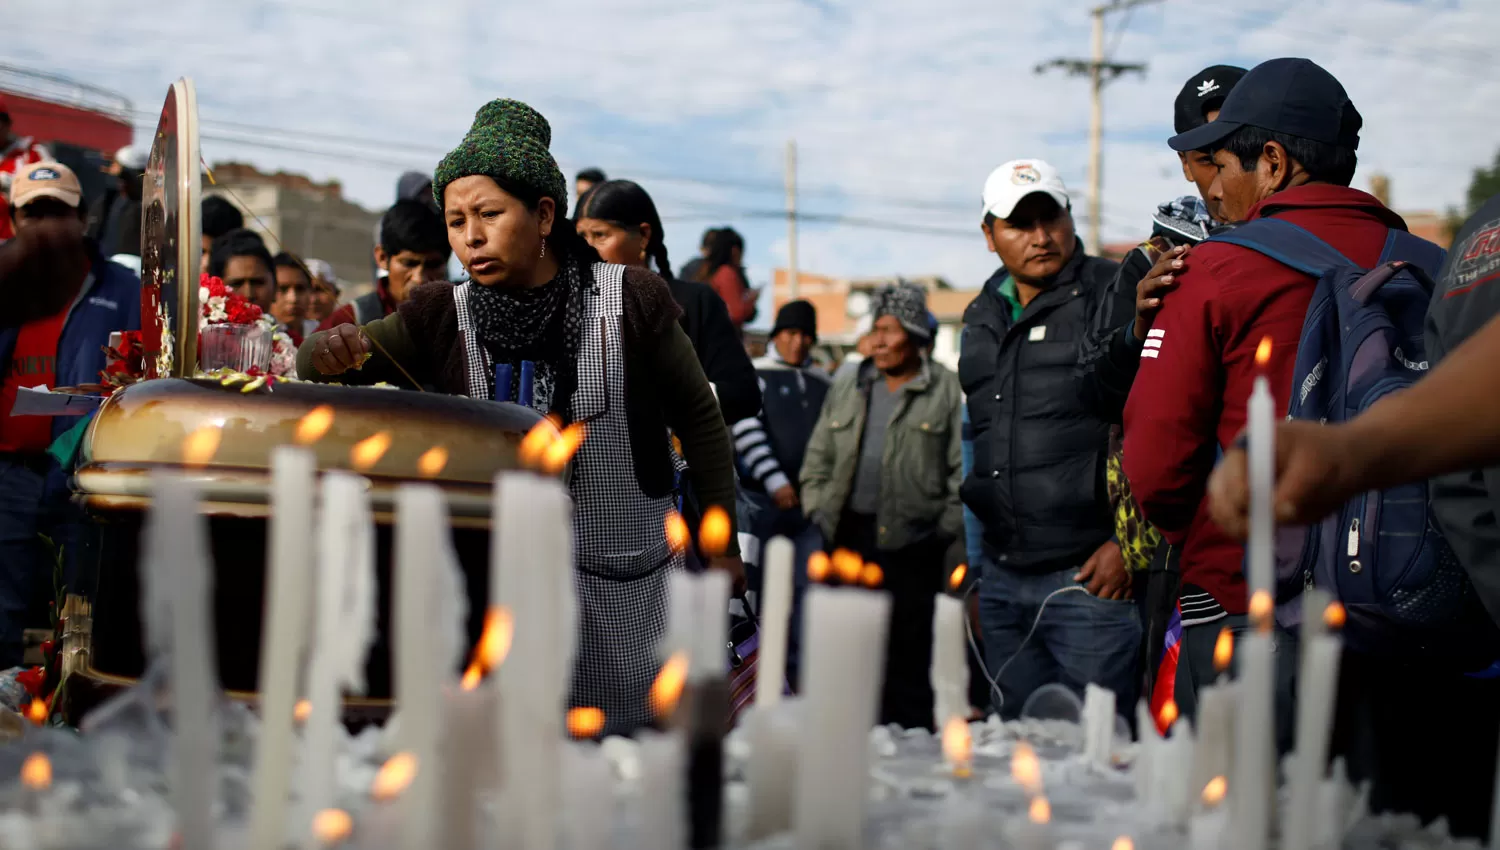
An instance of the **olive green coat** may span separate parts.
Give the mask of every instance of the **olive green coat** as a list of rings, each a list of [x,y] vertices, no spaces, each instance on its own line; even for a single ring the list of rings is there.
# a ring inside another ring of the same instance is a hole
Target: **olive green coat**
[[[902,387],[887,433],[884,449],[877,517],[877,545],[884,550],[896,550],[938,534],[949,541],[962,537],[963,517],[959,489],[962,479],[961,423],[962,393],[956,374],[939,364],[924,360],[922,373]],[[802,505],[830,541],[836,536],[838,520],[850,496],[857,467],[868,408],[868,392],[874,380],[884,380],[869,361],[835,378],[811,437],[800,475]]]

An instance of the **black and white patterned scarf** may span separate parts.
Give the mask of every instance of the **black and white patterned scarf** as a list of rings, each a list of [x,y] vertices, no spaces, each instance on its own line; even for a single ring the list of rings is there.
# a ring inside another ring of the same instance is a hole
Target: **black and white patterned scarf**
[[[520,399],[521,361],[534,363],[533,407],[543,413],[556,412],[569,422],[568,402],[576,385],[576,358],[581,334],[583,281],[576,262],[571,260],[564,264],[555,278],[544,285],[530,289],[474,285],[469,288],[468,309],[472,315],[475,335],[495,364],[512,364],[512,382],[509,398]]]

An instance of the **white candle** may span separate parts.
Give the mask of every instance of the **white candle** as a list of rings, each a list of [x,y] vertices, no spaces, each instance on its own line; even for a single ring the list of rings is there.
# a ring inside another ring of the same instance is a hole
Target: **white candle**
[[[434,575],[434,558],[440,571],[449,568],[444,555],[448,531],[448,515],[441,491],[432,485],[401,485],[396,496],[394,587],[394,679],[402,747],[416,756],[417,773],[401,800],[405,847],[440,846],[442,836],[440,819],[443,766],[440,758],[443,724],[443,686],[450,678],[454,658],[444,656],[439,630],[444,625],[433,621],[439,607],[440,577]]]
[[[1146,701],[1142,699],[1137,706],[1137,728],[1138,740],[1135,758],[1132,767],[1132,774],[1135,781],[1137,796],[1148,805],[1157,797],[1158,789],[1155,779],[1157,773],[1156,764],[1162,741]]]
[[[1274,645],[1267,621],[1264,630],[1258,629],[1243,636],[1238,650],[1240,675],[1239,684],[1240,705],[1236,714],[1236,735],[1233,776],[1231,782],[1233,832],[1241,850],[1264,850],[1267,844],[1273,805],[1275,766],[1274,715]]]
[[[1342,649],[1340,638],[1328,630],[1343,625],[1343,608],[1330,606],[1331,597],[1325,592],[1310,589],[1304,593],[1304,601],[1296,726],[1296,750],[1291,761],[1290,792],[1282,845],[1286,850],[1309,850],[1314,846],[1319,790],[1324,780],[1336,697],[1339,666]]]
[[[616,814],[615,783],[610,764],[601,751],[600,746],[592,742],[567,746],[563,752],[565,784],[571,798],[578,801],[586,801],[589,811],[587,815],[565,818],[563,822],[564,846],[581,850],[588,848],[604,850],[615,845]]]
[[[1222,678],[1217,684],[1201,688],[1198,694],[1198,721],[1195,726],[1196,738],[1191,788],[1202,789],[1213,777],[1229,776],[1233,761],[1235,726],[1235,710],[1239,685]]]
[[[1169,823],[1178,828],[1183,826],[1188,816],[1195,796],[1192,782],[1195,741],[1191,722],[1185,718],[1176,721],[1171,731],[1171,736],[1161,742],[1159,752],[1159,770],[1156,775],[1161,809]]]
[[[943,850],[978,850],[985,846],[983,830],[984,807],[971,793],[966,785],[960,784],[954,788],[945,802],[941,826]]]
[[[256,850],[279,850],[284,846],[294,735],[294,709],[298,696],[314,597],[313,526],[316,479],[316,458],[310,449],[285,446],[273,448],[268,557],[259,674],[258,679],[260,722],[252,785],[254,798],[250,822],[250,847]]]
[[[363,690],[364,661],[375,624],[374,528],[366,479],[348,472],[329,472],[322,480],[317,549],[318,559],[312,609],[316,611],[313,651],[308,671],[306,693],[312,710],[305,724],[304,750],[301,762],[302,813],[299,820],[304,846],[314,848],[322,846],[310,827],[314,813],[336,807],[337,787],[336,765],[342,728],[342,692]]]
[[[969,713],[968,696],[968,672],[965,630],[966,611],[962,599],[940,593],[936,596],[933,621],[933,644],[929,676],[933,694],[933,714],[934,728],[941,730],[950,718],[957,717],[966,721]]]
[[[1012,821],[1010,835],[1013,844],[1019,850],[1051,850],[1054,846],[1051,824],[1051,810],[1049,801],[1044,797],[1037,796],[1031,800],[1027,812]]]
[[[1221,806],[1193,815],[1189,824],[1189,847],[1193,850],[1222,850],[1225,844],[1225,834],[1228,828],[1227,812]]]
[[[558,480],[509,471],[496,477],[492,527],[490,577],[491,606],[510,610],[515,630],[508,659],[495,673],[502,707],[496,714],[501,765],[501,827],[521,850],[554,850],[562,805],[561,771],[558,754],[575,651],[577,622],[572,550],[572,504],[566,489]]]
[[[1248,404],[1247,421],[1249,436],[1248,458],[1250,490],[1248,580],[1250,592],[1263,591],[1272,594],[1275,570],[1273,498],[1274,494],[1275,428],[1278,415],[1267,377],[1263,374],[1256,377]],[[1257,365],[1263,370],[1269,359],[1271,347],[1270,338],[1266,337],[1261,341],[1256,354]]]
[[[749,802],[747,820],[747,837],[753,840],[766,838],[791,829],[799,733],[799,722],[802,710],[800,697],[793,697],[776,706],[755,705],[745,719],[744,730],[750,744],[746,774],[749,791]]]
[[[216,775],[218,744],[214,710],[218,690],[213,649],[216,644],[212,627],[210,562],[206,542],[205,521],[199,514],[198,488],[190,481],[159,472],[152,475],[153,498],[146,538],[148,637],[152,649],[170,651],[173,740],[169,781],[182,847],[209,850],[215,845],[213,808],[217,784],[206,780]]]
[[[495,784],[493,755],[497,750],[493,721],[498,697],[491,682],[483,682],[470,690],[448,686],[446,696],[446,721],[443,732],[442,783],[441,800],[446,812],[442,820],[444,836],[441,846],[450,850],[476,850],[481,846],[478,840],[479,814],[479,794],[494,790]]]
[[[755,699],[756,706],[767,708],[774,706],[782,700],[788,647],[788,632],[794,592],[795,548],[793,542],[784,537],[776,537],[766,545],[764,555],[764,574],[760,601],[758,670]]]
[[[640,779],[637,787],[639,795],[636,847],[675,850],[686,845],[685,787],[685,748],[681,731],[674,730],[666,733],[642,732],[639,738]]]
[[[864,807],[868,794],[868,735],[877,718],[890,606],[889,596],[857,589],[816,587],[806,593],[804,608],[804,632],[806,640],[804,715],[799,753],[794,820],[798,846],[840,850],[855,850],[863,846]]]
[[[1115,728],[1115,712],[1116,696],[1112,690],[1090,683],[1086,685],[1083,712],[1085,739],[1084,756],[1089,763],[1100,768],[1110,768]]]

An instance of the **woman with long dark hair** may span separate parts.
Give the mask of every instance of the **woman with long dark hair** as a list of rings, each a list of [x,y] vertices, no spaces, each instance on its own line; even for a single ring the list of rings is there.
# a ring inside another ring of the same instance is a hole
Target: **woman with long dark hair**
[[[744,246],[743,238],[733,228],[725,227],[712,232],[708,237],[707,255],[702,266],[702,281],[712,287],[724,301],[736,328],[741,328],[755,317],[759,291],[750,289],[742,267]]]
[[[716,393],[725,421],[730,424],[755,415],[761,407],[761,396],[756,374],[723,301],[706,284],[676,279],[671,271],[661,220],[653,200],[643,188],[631,181],[613,180],[596,185],[580,199],[576,217],[578,233],[596,249],[605,262],[644,268],[654,265],[656,273],[665,279],[674,300],[684,309],[680,321]]]
[[[397,362],[417,381],[451,394],[494,399],[496,364],[513,363],[511,386],[499,388],[501,397],[526,398],[518,382],[523,371],[535,374],[528,396],[536,410],[589,426],[568,483],[574,502],[575,583],[579,605],[579,641],[571,703],[604,709],[609,734],[627,732],[651,720],[646,694],[658,668],[658,645],[665,627],[668,574],[683,567],[665,536],[665,519],[674,506],[678,463],[667,436],[671,428],[689,464],[688,478],[703,504],[734,514],[733,456],[727,432],[703,370],[677,320],[680,313],[663,279],[643,268],[604,263],[566,218],[566,183],[549,150],[550,128],[543,116],[516,100],[495,100],[481,108],[465,140],[441,161],[434,176],[433,195],[442,209],[450,244],[469,273],[469,280],[456,286],[440,283],[418,286],[394,314],[360,328],[346,324],[308,338],[298,353],[299,374],[315,380],[406,383]],[[731,554],[710,560],[743,583],[743,566],[731,542]]]

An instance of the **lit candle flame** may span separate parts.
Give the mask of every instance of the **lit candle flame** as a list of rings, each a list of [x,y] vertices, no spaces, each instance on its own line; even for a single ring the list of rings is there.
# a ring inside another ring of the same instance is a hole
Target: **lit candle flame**
[[[1042,792],[1042,779],[1040,762],[1035,752],[1030,745],[1023,741],[1017,744],[1011,759],[1011,776],[1022,788],[1028,795],[1035,796]]]
[[[651,687],[649,696],[650,704],[655,717],[664,717],[670,715],[675,709],[685,686],[689,661],[686,652],[679,651],[668,658]]]
[[[860,581],[865,587],[873,589],[878,588],[883,584],[884,578],[883,570],[879,565],[872,563],[868,563],[863,566],[860,576]]]
[[[972,772],[972,737],[967,723],[962,717],[952,716],[944,723],[941,735],[941,743],[944,756],[956,776],[966,779]]]
[[[665,535],[672,552],[677,553],[685,551],[690,543],[690,531],[686,522],[682,515],[674,510],[668,512],[665,521]]]
[[[1031,802],[1028,812],[1028,817],[1032,823],[1040,825],[1049,823],[1051,818],[1051,811],[1050,804],[1045,797],[1037,796]]]
[[[1119,836],[1112,844],[1111,850],[1134,850],[1135,846],[1132,839],[1128,836]]]
[[[565,469],[584,440],[585,434],[585,425],[575,422],[564,428],[555,440],[548,444],[542,456],[541,467],[542,471],[551,475],[558,475]]]
[[[1255,357],[1255,364],[1259,367],[1263,367],[1267,365],[1271,356],[1272,346],[1272,341],[1270,336],[1263,336],[1257,347]]]
[[[840,548],[833,553],[831,560],[832,571],[844,584],[853,584],[858,583],[863,566],[862,558],[850,549]]]
[[[1347,614],[1345,607],[1340,602],[1334,601],[1329,604],[1325,609],[1323,617],[1325,625],[1332,630],[1337,630],[1342,629],[1346,622]]]
[[[557,437],[557,427],[551,420],[544,420],[539,422],[531,428],[522,440],[517,450],[518,461],[523,468],[535,469],[540,467],[547,448]]]
[[[222,437],[221,425],[213,424],[206,424],[189,433],[184,443],[183,452],[183,464],[189,467],[198,467],[207,465],[212,459],[216,452]]]
[[[717,557],[723,555],[728,549],[732,532],[732,524],[726,510],[718,505],[712,505],[705,511],[699,531],[699,544],[706,557]]]
[[[377,464],[388,450],[391,444],[391,434],[386,431],[381,431],[352,445],[350,454],[351,464],[355,470],[363,472],[368,470]]]
[[[310,445],[321,439],[331,429],[335,416],[333,408],[325,404],[314,408],[300,419],[296,428],[294,439],[299,445]]]
[[[424,478],[435,478],[443,471],[449,461],[449,453],[445,446],[433,446],[421,455],[418,459],[417,464],[419,472]]]
[[[351,836],[353,829],[352,817],[346,811],[338,809],[325,809],[317,813],[314,817],[312,827],[314,835],[323,846],[330,846],[343,842]]]
[[[1205,785],[1202,794],[1202,800],[1206,807],[1214,807],[1218,805],[1225,799],[1227,792],[1227,779],[1223,776],[1216,776]]]
[[[49,758],[44,753],[36,752],[31,754],[23,761],[20,771],[20,779],[23,785],[29,789],[39,791],[47,789],[52,784],[53,772],[52,765]]]
[[[305,724],[310,717],[312,712],[312,706],[310,700],[304,698],[297,701],[294,706],[294,719],[297,724]]]
[[[1258,631],[1268,631],[1271,626],[1271,622],[1274,606],[1274,602],[1269,592],[1262,590],[1258,590],[1253,593],[1249,603],[1249,618]]]
[[[960,563],[952,572],[948,580],[949,588],[955,591],[960,588],[966,576],[967,570],[967,565]]]
[[[828,554],[818,551],[809,556],[807,564],[808,577],[811,582],[820,583],[827,580],[831,570],[831,564]]]
[[[1179,709],[1174,700],[1168,700],[1163,705],[1158,714],[1157,721],[1158,729],[1161,734],[1165,734],[1173,725],[1179,717]]]
[[[514,637],[514,622],[512,613],[505,606],[492,606],[486,613],[483,631],[472,655],[471,662],[463,675],[460,685],[463,690],[470,691],[475,689],[486,674],[500,666],[508,655]]]
[[[28,704],[26,708],[26,716],[29,721],[35,725],[43,725],[46,721],[49,713],[49,709],[45,701],[41,699],[33,699]]]
[[[371,795],[376,801],[390,801],[401,795],[411,784],[419,768],[415,755],[409,752],[399,752],[390,757],[378,771],[372,784]]]
[[[1216,640],[1213,656],[1214,669],[1220,673],[1227,671],[1233,660],[1234,642],[1232,632],[1227,628],[1222,628]]]
[[[566,717],[566,727],[570,736],[576,739],[588,739],[596,737],[602,732],[605,724],[605,716],[603,710],[596,707],[578,707],[569,710]]]

